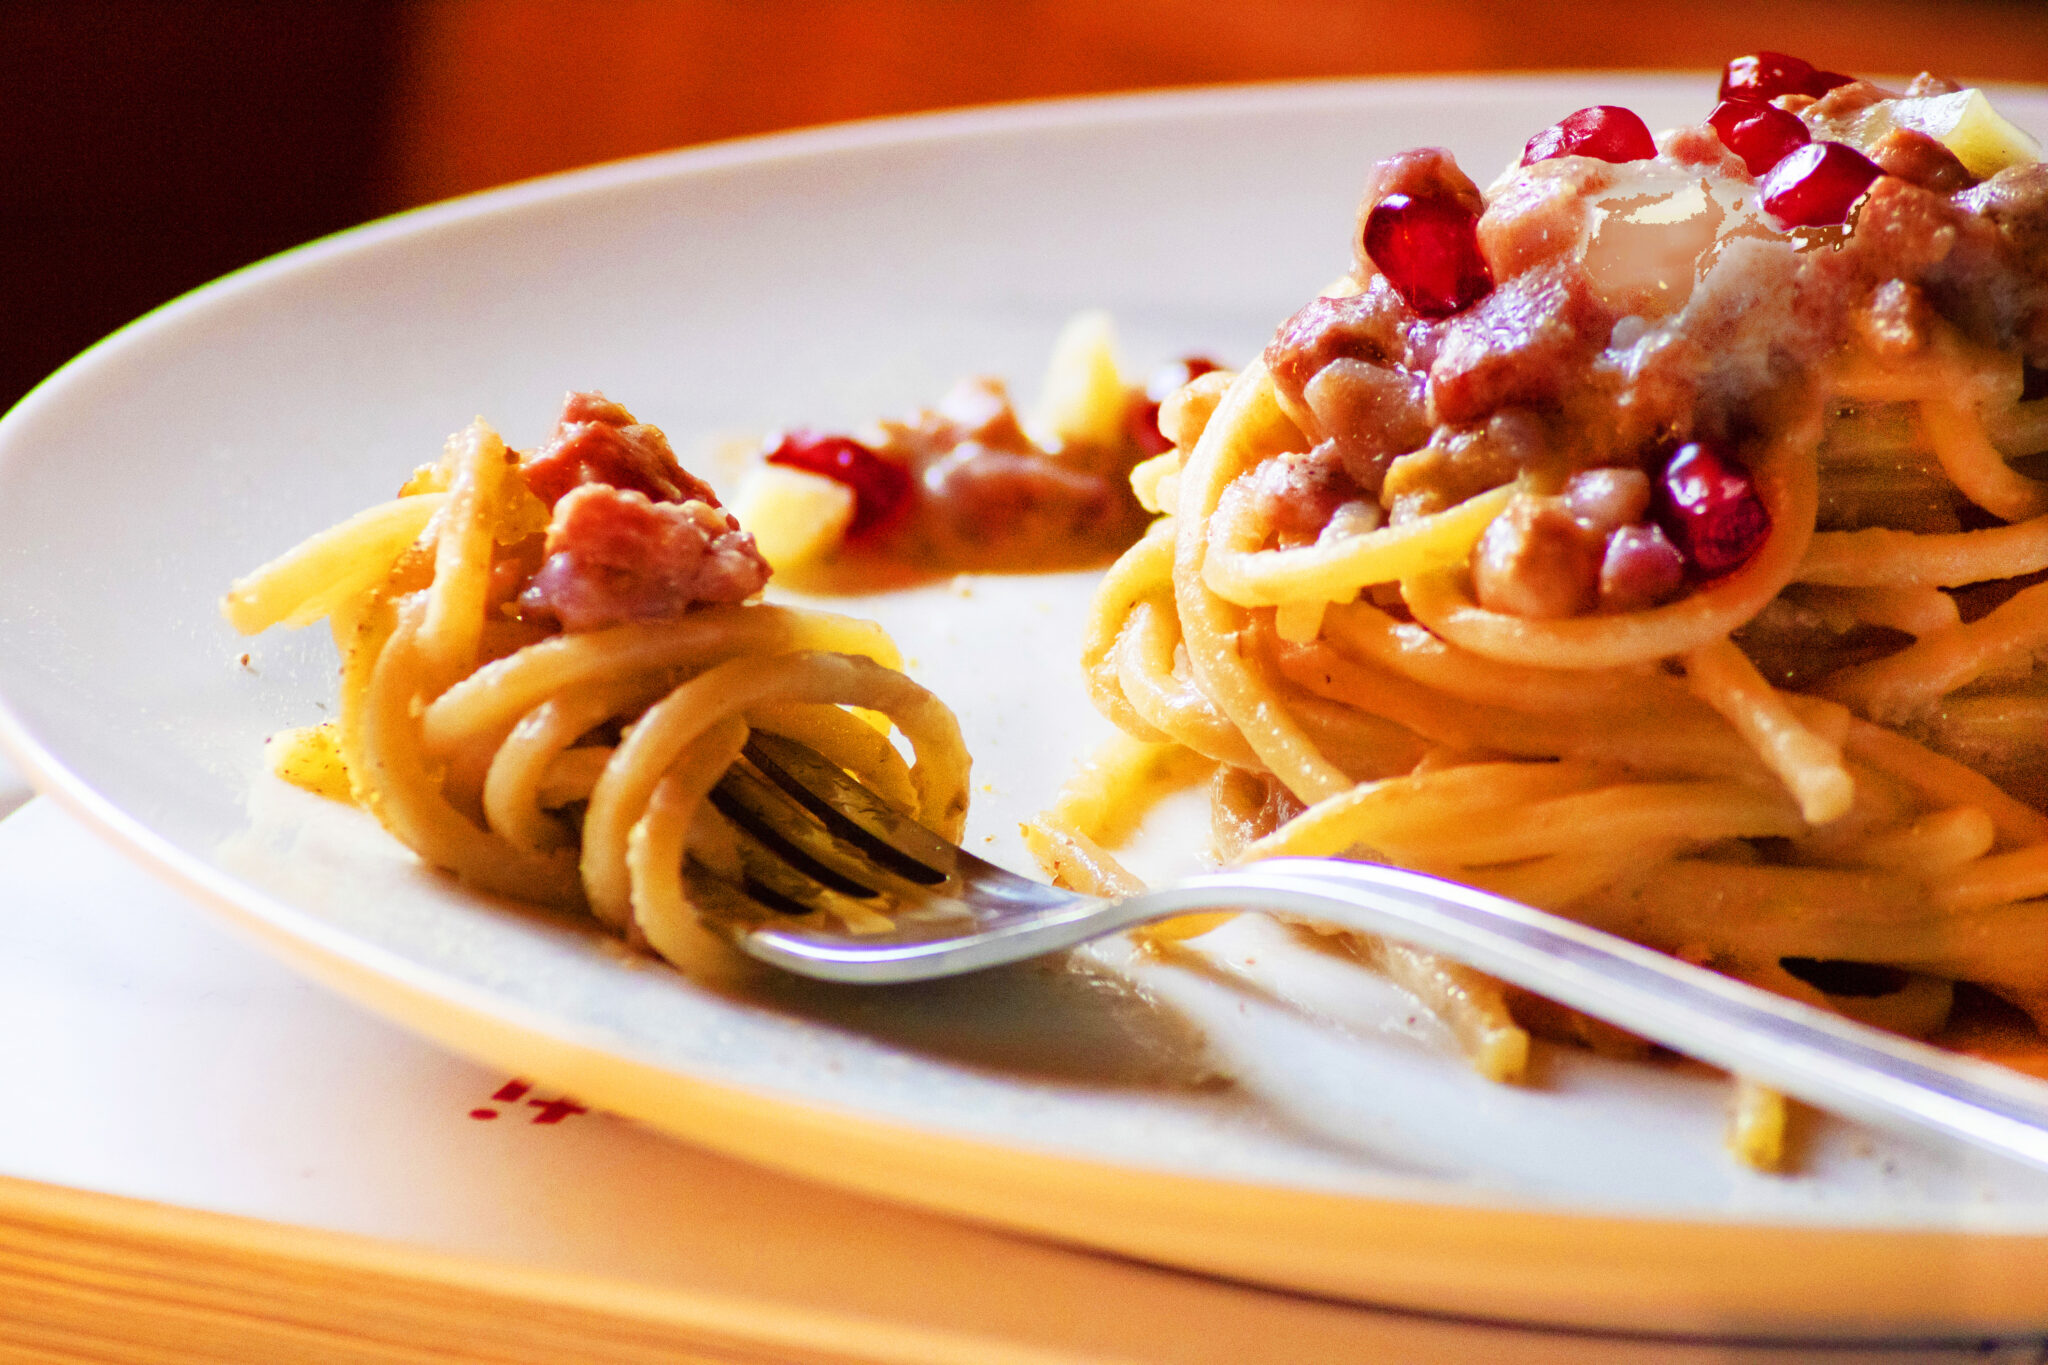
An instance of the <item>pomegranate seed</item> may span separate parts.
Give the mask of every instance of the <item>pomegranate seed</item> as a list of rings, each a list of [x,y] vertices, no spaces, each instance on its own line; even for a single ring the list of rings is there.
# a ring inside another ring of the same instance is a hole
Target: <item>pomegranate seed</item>
[[[1786,227],[1844,224],[1851,209],[1883,172],[1874,162],[1843,143],[1825,141],[1808,143],[1790,152],[1760,180],[1759,197],[1764,209]]]
[[[833,479],[852,489],[855,499],[854,511],[845,538],[854,543],[875,539],[894,526],[909,509],[912,477],[905,465],[886,459],[848,437],[801,430],[783,436],[765,457],[769,463],[792,467]]]
[[[1161,406],[1164,400],[1197,377],[1218,370],[1220,364],[1205,357],[1188,356],[1160,367],[1149,378],[1140,397],[1133,402],[1127,418],[1127,429],[1132,441],[1148,454],[1159,455],[1173,448],[1173,442],[1161,432],[1158,421]]]
[[[1594,106],[1577,111],[1529,139],[1520,164],[1524,166],[1560,156],[1578,155],[1615,163],[1652,158],[1658,153],[1651,134],[1641,118],[1629,109],[1615,106]]]
[[[1797,94],[1817,98],[1834,88],[1851,82],[1856,78],[1841,73],[1817,70],[1810,63],[1783,53],[1761,51],[1731,60],[1725,68],[1719,91],[1720,99],[1736,97],[1765,102],[1782,95]]]
[[[1707,119],[1724,145],[1740,156],[1752,176],[1762,176],[1793,150],[1811,141],[1811,135],[1804,122],[1795,115],[1772,105],[1747,99],[1726,99],[1717,106]]]
[[[1711,445],[1694,441],[1679,447],[1669,460],[1660,481],[1657,505],[1658,521],[1701,578],[1719,577],[1746,562],[1762,544],[1770,528],[1770,518],[1747,472]]]
[[[1478,213],[1449,196],[1417,197],[1395,192],[1384,197],[1369,213],[1363,235],[1366,254],[1411,309],[1424,317],[1441,318],[1460,312],[1491,292],[1495,281],[1477,243]]]

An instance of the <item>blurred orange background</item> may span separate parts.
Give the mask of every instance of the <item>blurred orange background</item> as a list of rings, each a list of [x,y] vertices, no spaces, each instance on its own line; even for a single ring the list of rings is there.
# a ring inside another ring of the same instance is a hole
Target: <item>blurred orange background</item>
[[[844,119],[1014,99],[1232,81],[1546,68],[1711,68],[1759,46],[1791,51],[1829,68],[1874,75],[1933,70],[1968,81],[2048,81],[2048,5],[2036,0],[1745,0],[1703,5],[1657,0],[1282,0],[1224,5],[1131,0],[371,0],[287,5],[268,0],[0,0],[0,173],[9,189],[1,218],[0,403],[7,403],[72,353],[131,317],[222,272],[298,242],[391,211],[525,177],[673,146]]]

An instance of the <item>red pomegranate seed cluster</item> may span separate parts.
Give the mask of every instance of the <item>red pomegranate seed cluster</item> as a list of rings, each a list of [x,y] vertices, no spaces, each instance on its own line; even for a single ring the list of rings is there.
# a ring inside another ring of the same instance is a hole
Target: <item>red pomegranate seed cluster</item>
[[[1802,95],[1818,98],[1833,88],[1850,83],[1855,79],[1845,74],[1818,70],[1804,60],[1778,52],[1761,51],[1731,60],[1726,66],[1719,90],[1721,99],[1742,98],[1763,102],[1784,95]]]
[[[1855,79],[1780,52],[1759,51],[1728,62],[1719,87],[1720,102],[1707,119],[1721,140],[1759,181],[1762,206],[1784,227],[1840,225],[1882,171],[1867,158],[1845,144],[1815,141],[1802,118],[1770,102],[1782,96],[1818,97]],[[1449,195],[1386,194],[1367,214],[1363,244],[1367,257],[1415,313],[1437,320],[1461,312],[1492,292],[1495,280],[1478,244],[1478,214]],[[1579,110],[1533,136],[1525,146],[1520,166],[1564,156],[1582,156],[1613,163],[1650,159],[1659,153],[1644,120],[1627,108],[1602,105]],[[1132,434],[1147,450],[1162,449],[1155,408],[1132,415]]]
[[[1724,145],[1741,157],[1751,174],[1760,178],[1760,200],[1764,209],[1786,228],[1845,224],[1851,210],[1882,172],[1872,161],[1844,143],[1813,141],[1803,119],[1769,102],[1785,95],[1817,98],[1855,78],[1840,73],[1818,70],[1803,60],[1780,53],[1763,51],[1735,59],[1726,66],[1720,88],[1722,101],[1708,118]]]
[[[1715,578],[1738,568],[1756,552],[1768,535],[1771,520],[1748,473],[1717,447],[1701,441],[1681,445],[1671,456],[1657,485],[1655,505],[1657,520],[1700,578]]]
[[[847,436],[800,430],[783,435],[766,457],[768,463],[792,467],[833,479],[851,488],[855,499],[853,515],[845,539],[854,544],[871,541],[895,526],[910,509],[911,473],[903,464],[886,459]]]
[[[1441,318],[1463,311],[1490,293],[1495,281],[1480,248],[1477,235],[1478,214],[1449,196],[1418,197],[1396,192],[1385,197],[1369,212],[1363,238],[1366,254],[1411,309],[1424,317]]]
[[[1520,164],[1524,166],[1561,156],[1578,155],[1613,163],[1622,163],[1656,157],[1657,151],[1652,135],[1642,119],[1632,111],[1618,106],[1594,106],[1577,111],[1529,139]]]
[[[1133,442],[1149,455],[1162,454],[1173,448],[1173,443],[1159,428],[1159,416],[1162,402],[1194,379],[1221,368],[1217,362],[1203,356],[1186,356],[1162,366],[1150,376],[1140,396],[1133,402],[1127,418],[1127,431]]]

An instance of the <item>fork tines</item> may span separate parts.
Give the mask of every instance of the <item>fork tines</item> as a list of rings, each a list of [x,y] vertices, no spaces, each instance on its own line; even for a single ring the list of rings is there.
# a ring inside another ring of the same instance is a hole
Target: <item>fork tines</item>
[[[736,763],[710,792],[710,802],[733,827],[741,865],[736,878],[692,860],[687,870],[694,891],[715,910],[756,920],[762,914],[806,916],[825,909],[857,934],[889,929],[894,914],[944,887],[959,850],[905,817],[810,747],[777,735],[755,732]]]

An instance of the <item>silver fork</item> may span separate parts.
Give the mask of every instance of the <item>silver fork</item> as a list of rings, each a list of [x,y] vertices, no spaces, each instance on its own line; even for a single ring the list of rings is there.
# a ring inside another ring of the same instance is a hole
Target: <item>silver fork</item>
[[[958,975],[1054,952],[1115,931],[1194,911],[1232,909],[1275,911],[1422,946],[1665,1045],[1836,1112],[1883,1125],[1918,1126],[2048,1169],[2048,1085],[2002,1067],[1936,1049],[1752,987],[1572,921],[1441,879],[1374,864],[1328,859],[1282,859],[1188,878],[1168,887],[1117,900],[1080,895],[1017,876],[931,834],[811,750],[781,737],[758,732],[711,799],[742,831],[743,876],[730,881],[692,862],[688,872],[694,893],[726,915],[739,947],[755,958],[801,975],[835,982],[887,984]],[[888,933],[836,932],[820,909],[865,903],[895,921]]]

